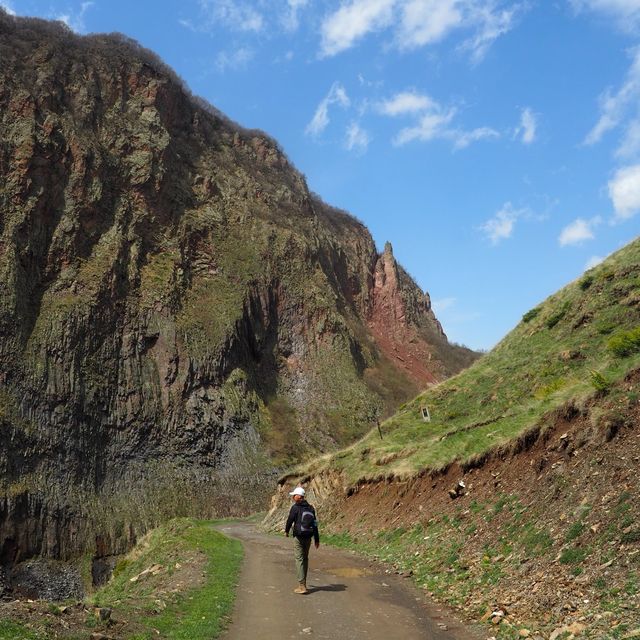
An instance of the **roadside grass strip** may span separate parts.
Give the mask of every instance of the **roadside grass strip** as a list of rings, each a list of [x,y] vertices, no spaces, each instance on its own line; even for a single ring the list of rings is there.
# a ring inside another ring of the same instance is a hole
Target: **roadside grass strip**
[[[240,566],[243,554],[241,542],[230,539],[213,529],[213,522],[177,518],[153,531],[123,560],[116,566],[112,580],[92,598],[95,606],[114,608],[114,615],[120,610],[126,616],[149,628],[130,637],[136,640],[158,637],[191,640],[217,638],[228,622],[233,605]],[[157,575],[144,572],[155,566],[159,567]]]

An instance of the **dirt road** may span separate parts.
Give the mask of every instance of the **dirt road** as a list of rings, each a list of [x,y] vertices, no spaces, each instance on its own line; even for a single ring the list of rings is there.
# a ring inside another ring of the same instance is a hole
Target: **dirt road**
[[[245,556],[232,623],[223,640],[275,639],[282,640],[305,637],[336,640],[394,640],[479,640],[477,636],[464,629],[436,607],[425,602],[425,598],[408,580],[394,574],[386,574],[384,568],[352,553],[321,545],[319,550],[311,549],[308,585],[310,593],[304,596],[292,593],[292,589],[296,586],[292,539],[262,534],[248,523],[230,523],[218,527],[224,534],[243,540]]]

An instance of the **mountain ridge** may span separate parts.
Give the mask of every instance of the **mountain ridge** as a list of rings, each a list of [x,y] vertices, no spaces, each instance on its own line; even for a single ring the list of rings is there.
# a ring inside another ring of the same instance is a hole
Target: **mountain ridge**
[[[242,513],[261,505],[277,467],[351,441],[414,392],[427,373],[440,380],[476,357],[473,352],[448,343],[425,297],[388,251],[379,256],[371,235],[362,223],[316,198],[277,144],[263,133],[244,129],[188,93],[179,79],[158,58],[121,35],[76,36],[61,24],[10,16],[0,10],[0,132],[0,380],[0,443],[0,540],[10,541],[6,557],[41,555],[69,557],[94,547],[97,530],[102,554],[127,548],[138,532],[170,515]],[[399,339],[381,346],[369,324],[375,321],[380,296],[405,310],[395,318]],[[380,260],[401,277],[375,284],[376,266]],[[410,334],[416,348],[401,361],[394,346]],[[432,353],[430,366],[416,375],[416,361]]]

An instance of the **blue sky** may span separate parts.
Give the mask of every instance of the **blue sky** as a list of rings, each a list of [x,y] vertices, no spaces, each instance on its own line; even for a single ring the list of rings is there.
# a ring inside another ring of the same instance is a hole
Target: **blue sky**
[[[63,20],[77,33],[121,31],[156,52],[183,77],[189,87],[245,127],[262,129],[277,139],[314,191],[330,204],[346,209],[368,225],[379,247],[390,241],[399,260],[431,297],[449,338],[476,348],[490,348],[518,322],[522,313],[639,234],[640,214],[640,0],[322,0],[184,0],[175,3],[151,1],[0,0],[0,6],[13,13]]]

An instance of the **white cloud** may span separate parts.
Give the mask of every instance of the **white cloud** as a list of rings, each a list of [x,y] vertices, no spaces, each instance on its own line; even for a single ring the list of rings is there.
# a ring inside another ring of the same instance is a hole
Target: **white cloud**
[[[287,0],[287,7],[282,19],[282,23],[286,31],[297,31],[299,24],[299,11],[309,5],[309,0]]]
[[[510,202],[506,202],[494,217],[488,220],[480,226],[480,229],[487,237],[494,246],[502,241],[511,237],[513,233],[517,219],[526,213],[526,210],[516,210]]]
[[[90,7],[94,5],[94,2],[89,1],[81,3],[80,9],[77,13],[57,14],[52,17],[56,20],[59,20],[65,24],[76,33],[84,33],[86,29],[84,18],[87,11]]]
[[[397,94],[391,98],[382,102],[378,106],[378,111],[384,115],[395,116],[424,111],[435,108],[437,103],[428,96],[411,91],[405,91]]]
[[[631,121],[626,127],[622,140],[615,153],[616,157],[627,159],[637,155],[640,150],[640,119],[636,118]]]
[[[457,300],[455,297],[450,297],[432,301],[432,309],[435,314],[439,315],[454,306]]]
[[[322,25],[321,56],[332,56],[351,47],[360,39],[371,31],[380,29],[389,25],[393,18],[392,8],[398,0],[352,0],[348,4],[344,4],[335,12],[326,18]]]
[[[640,0],[570,0],[571,4],[576,11],[580,11],[587,10],[600,13],[613,19],[621,30],[629,31],[637,28],[640,24]]]
[[[400,48],[416,48],[437,42],[446,36],[452,30],[461,26],[464,19],[462,8],[463,3],[458,0],[410,0],[400,3],[401,19],[396,38]]]
[[[440,138],[444,138],[450,130],[448,126],[455,115],[456,111],[453,107],[446,111],[442,111],[439,107],[421,116],[416,126],[403,128],[394,139],[393,143],[397,146],[401,146],[412,141],[417,140],[425,142]]]
[[[477,63],[496,39],[513,28],[516,16],[527,6],[525,2],[517,3],[506,9],[501,9],[501,0],[350,0],[325,18],[321,28],[322,37],[320,54],[324,57],[335,55],[352,47],[370,33],[390,29],[395,47],[401,50],[414,49],[434,44],[444,39],[458,29],[471,34],[460,47],[470,52],[473,60]]]
[[[454,144],[454,149],[458,150],[465,148],[474,142],[486,139],[498,138],[501,135],[497,131],[489,127],[480,127],[469,131],[457,130],[457,129],[446,131],[444,137],[451,139]]]
[[[484,139],[497,138],[500,134],[496,131],[488,127],[481,127],[468,131],[449,126],[457,112],[455,108],[443,109],[437,103],[433,109],[421,115],[416,125],[403,128],[393,139],[394,146],[401,146],[413,141],[427,142],[439,139],[452,141],[455,151],[465,148],[474,142]]]
[[[3,1],[5,2],[0,2],[0,8],[4,9],[4,11],[8,14],[12,16],[16,16],[17,15],[11,4],[9,2]]]
[[[612,201],[615,213],[615,221],[623,221],[631,218],[637,214],[640,210],[640,163],[619,169],[614,176],[608,183],[609,196]]]
[[[499,9],[495,6],[495,2],[472,3],[469,17],[466,21],[476,25],[476,32],[462,44],[461,48],[470,51],[473,62],[478,63],[483,59],[491,45],[501,36],[509,32],[514,26],[517,16],[527,8],[525,3],[516,4],[509,9]]]
[[[417,117],[417,122],[412,126],[405,127],[399,131],[392,141],[395,146],[401,146],[413,141],[420,141],[427,142],[437,139],[442,139],[451,141],[455,150],[462,149],[479,140],[500,137],[499,133],[493,129],[485,126],[470,130],[466,130],[456,127],[452,124],[457,112],[456,107],[445,107],[430,97],[412,90],[399,93],[377,105],[376,109],[379,113],[392,117],[410,114]]]
[[[571,245],[580,244],[588,240],[594,239],[594,227],[601,223],[601,217],[596,217],[590,220],[578,218],[562,229],[558,240],[561,247]]]
[[[228,70],[237,70],[244,69],[254,56],[254,52],[250,49],[242,47],[231,52],[222,51],[217,54],[215,60],[215,65],[218,71],[222,73]]]
[[[598,143],[607,132],[619,126],[628,115],[630,109],[635,108],[640,100],[640,47],[634,51],[634,57],[623,84],[617,92],[613,93],[608,88],[600,97],[600,116],[598,121],[587,135],[584,142],[588,145]],[[635,150],[637,142],[637,129],[640,125],[637,114],[627,129],[627,134],[624,138],[618,150],[618,155],[628,155]]]
[[[205,23],[199,28],[203,30],[209,30],[221,24],[235,30],[239,31],[260,32],[264,27],[264,17],[248,3],[235,0],[199,0],[199,4],[205,16]]]
[[[531,144],[536,139],[537,121],[537,115],[528,107],[521,111],[520,125],[517,128],[515,133],[516,137],[520,137],[521,142],[524,144]]]
[[[336,104],[345,108],[350,105],[350,101],[343,86],[338,82],[334,82],[328,93],[319,104],[312,119],[306,127],[305,132],[309,135],[316,136],[322,133],[329,123],[329,116],[328,114],[329,106]]]
[[[362,129],[358,123],[352,122],[348,127],[346,133],[345,145],[346,149],[350,151],[354,150],[363,153],[368,147],[370,140],[370,136],[368,132]]]
[[[587,262],[585,265],[584,269],[585,271],[590,269],[600,264],[604,261],[604,257],[599,256],[595,255],[597,256],[592,256]]]

